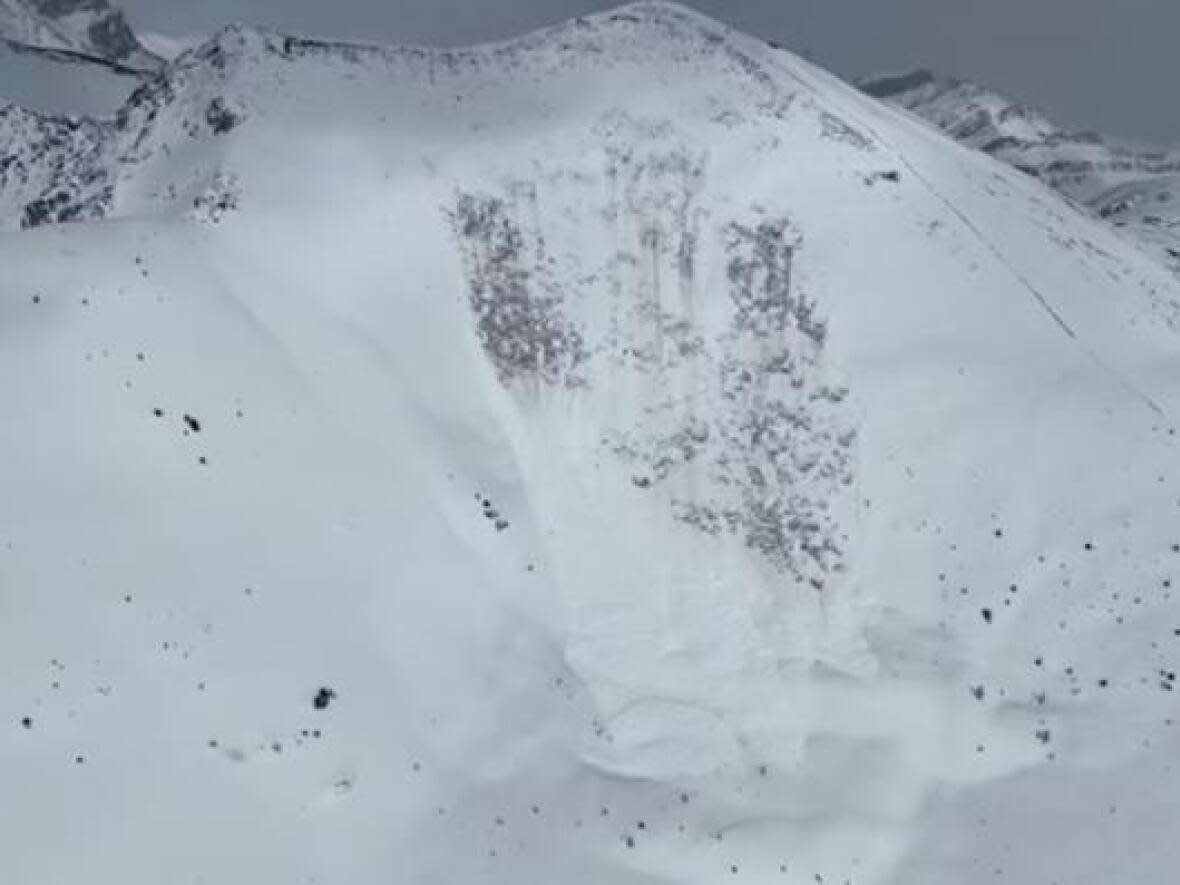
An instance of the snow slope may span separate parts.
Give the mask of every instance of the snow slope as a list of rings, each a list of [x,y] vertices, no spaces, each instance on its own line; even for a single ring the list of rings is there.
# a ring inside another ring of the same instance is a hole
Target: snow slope
[[[1177,281],[1106,226],[1014,171],[962,148],[805,63],[673,5],[646,2],[497,45],[458,51],[330,45],[235,27],[177,62],[131,98],[114,124],[58,150],[34,117],[22,184],[0,184],[10,232],[0,235],[0,406],[8,422],[0,438],[0,768],[6,881],[25,883],[815,883],[871,885],[1166,882],[1180,855],[1170,832],[1176,773],[1177,565]],[[19,226],[31,181],[72,181],[60,206],[88,223]]]
[[[1089,207],[1129,233],[1180,275],[1180,152],[1139,148],[1113,143],[1093,133],[1073,132],[1051,121],[1040,112],[970,81],[938,78],[926,70],[910,74],[872,79],[859,84],[867,93],[915,113],[951,137],[1015,167]]]

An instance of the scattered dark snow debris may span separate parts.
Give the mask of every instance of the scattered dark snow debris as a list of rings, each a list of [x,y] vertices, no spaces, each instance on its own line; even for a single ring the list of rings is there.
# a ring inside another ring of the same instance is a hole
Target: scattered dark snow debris
[[[313,707],[317,710],[325,710],[329,705],[337,696],[336,691],[330,687],[324,687],[320,688],[313,700]]]
[[[39,304],[41,301],[41,296],[39,295],[36,295],[32,296],[32,302],[35,304]]]
[[[208,463],[206,456],[202,456],[198,458],[199,465],[200,464],[204,466]]]
[[[1051,740],[1051,731],[1048,729],[1041,729],[1035,732],[1036,737],[1041,743],[1046,744]]]
[[[153,415],[158,418],[163,417],[164,415],[164,410],[160,408],[153,408]]]
[[[1094,547],[1093,543],[1087,541],[1084,545],[1084,549],[1088,551],[1093,551]]]
[[[989,624],[992,623],[993,615],[991,608],[982,608],[981,611],[981,615],[984,621]]]
[[[494,506],[490,500],[476,492],[475,499],[480,505],[484,517],[490,521],[493,521],[497,531],[502,531],[508,528],[510,524],[500,513]]]
[[[982,685],[978,685],[971,688],[971,693],[976,700],[980,701],[984,700],[985,694],[985,687]]]
[[[633,837],[629,835],[626,835],[623,840],[625,845],[628,849],[633,849],[635,846],[635,841]]]
[[[21,725],[26,729],[32,729],[32,718],[27,716],[21,719]]]
[[[238,125],[241,120],[240,115],[231,110],[220,97],[212,100],[206,109],[205,116],[206,122],[213,134],[218,135],[226,134]]]
[[[75,764],[83,764],[85,760],[83,756],[79,755],[74,758]]]
[[[191,415],[185,413],[183,420],[189,430],[195,433],[199,433],[201,430],[201,425],[198,419]]]

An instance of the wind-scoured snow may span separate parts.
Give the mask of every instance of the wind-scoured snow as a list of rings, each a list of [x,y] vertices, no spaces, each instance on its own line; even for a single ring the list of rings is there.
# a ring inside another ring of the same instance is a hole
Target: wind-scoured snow
[[[0,405],[8,427],[0,437],[0,767],[11,802],[0,802],[6,881],[117,883],[845,883],[860,885],[1164,882],[1180,860],[1171,832],[1180,633],[1177,439],[1180,282],[1099,219],[798,59],[671,4],[641,3],[499,44],[460,50],[345,46],[236,27],[176,61],[132,95],[111,123],[67,130],[48,118],[11,116],[0,158]]]

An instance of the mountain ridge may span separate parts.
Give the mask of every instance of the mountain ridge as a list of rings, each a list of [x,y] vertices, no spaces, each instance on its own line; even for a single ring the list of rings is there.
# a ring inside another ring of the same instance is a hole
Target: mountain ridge
[[[0,756],[23,803],[0,803],[12,880],[155,884],[171,876],[259,885],[559,881],[573,885],[742,882],[975,885],[996,881],[1157,881],[1180,862],[1180,847],[1157,836],[1175,792],[1177,639],[1176,434],[1180,283],[1081,206],[796,58],[668,4],[643,4],[474,50],[358,49],[234,26],[148,80],[112,119],[98,123],[6,111],[19,151],[1,165],[0,406],[12,429],[0,437],[0,555],[7,615],[0,624]]]
[[[78,56],[111,63],[138,72],[157,70],[163,61],[143,48],[120,12],[104,0],[0,0],[0,38],[11,45],[22,45],[34,49],[65,51]]]
[[[164,61],[143,49],[122,15],[103,0],[0,0],[0,105],[9,104],[49,115],[62,114],[95,118],[108,117],[140,81],[161,68]]]
[[[1114,144],[1095,132],[1078,132],[1056,124],[1039,111],[965,79],[940,78],[926,69],[912,73],[858,81],[862,91],[909,111],[959,142],[985,153],[1041,181],[1129,233],[1175,272],[1180,275],[1180,150],[1137,148]]]

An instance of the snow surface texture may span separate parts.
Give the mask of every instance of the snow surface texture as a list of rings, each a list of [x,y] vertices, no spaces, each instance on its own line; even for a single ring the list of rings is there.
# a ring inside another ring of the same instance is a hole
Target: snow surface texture
[[[1045,182],[1120,227],[1180,276],[1180,152],[1149,150],[1114,144],[1093,133],[1073,132],[1047,119],[1043,114],[969,81],[938,78],[926,70],[861,82],[864,91],[911,111],[964,144],[983,151]]]
[[[0,409],[0,593],[0,761],[5,881],[23,883],[761,883],[889,885],[1167,882],[1180,860],[1172,819],[1178,780],[1175,675],[1180,648],[1177,440],[1177,280],[1108,227],[1019,173],[963,148],[803,62],[672,5],[644,3],[498,45],[458,51],[337,46],[235,27],[180,59],[131,98],[113,123],[66,129],[33,114],[7,122],[0,239]]]

